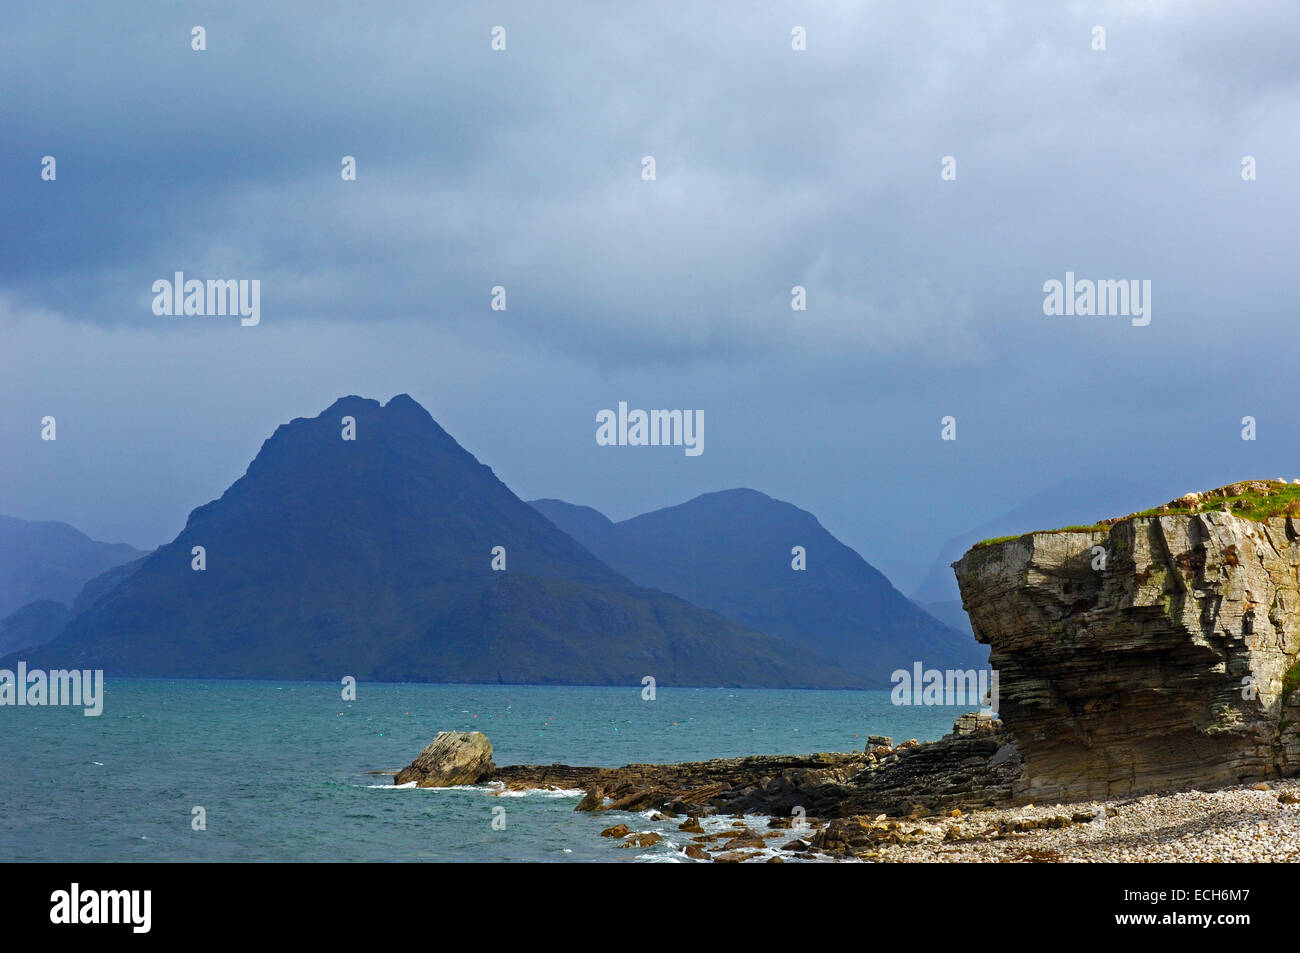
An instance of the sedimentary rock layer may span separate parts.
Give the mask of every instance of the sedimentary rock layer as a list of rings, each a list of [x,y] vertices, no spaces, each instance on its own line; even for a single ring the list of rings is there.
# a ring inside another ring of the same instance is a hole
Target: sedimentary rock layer
[[[1000,674],[1000,716],[1016,739],[1025,767],[1014,794],[1021,798],[1089,798],[1151,790],[1219,786],[1300,771],[1300,691],[1283,692],[1286,676],[1300,654],[1300,598],[1296,572],[1300,561],[1300,521],[1291,515],[1255,520],[1208,508],[1203,512],[1127,517],[1095,529],[1038,533],[976,546],[953,565],[976,638],[991,647],[990,665]]]

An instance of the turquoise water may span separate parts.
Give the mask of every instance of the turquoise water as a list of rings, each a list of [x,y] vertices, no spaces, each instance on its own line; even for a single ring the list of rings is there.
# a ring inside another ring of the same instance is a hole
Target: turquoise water
[[[655,701],[642,701],[640,688],[358,684],[356,702],[342,702],[340,686],[328,683],[109,679],[101,717],[85,717],[80,709],[0,707],[0,860],[57,861],[678,861],[688,836],[646,815],[576,814],[577,794],[536,793],[498,797],[485,788],[444,790],[393,788],[389,778],[365,773],[407,765],[439,730],[482,730],[493,743],[496,763],[618,764],[862,748],[869,733],[927,740],[945,735],[964,708],[894,707],[887,691],[853,692],[659,688]],[[665,834],[666,842],[647,849],[621,849],[598,831],[617,822]],[[206,831],[192,831],[193,807],[206,811]],[[495,807],[505,807],[505,830],[492,828]]]

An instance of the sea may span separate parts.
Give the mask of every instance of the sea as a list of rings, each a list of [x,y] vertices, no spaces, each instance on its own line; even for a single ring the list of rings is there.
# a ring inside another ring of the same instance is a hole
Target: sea
[[[357,683],[355,701],[345,701],[339,683],[214,680],[107,679],[101,716],[66,707],[0,707],[0,861],[400,862],[692,862],[683,855],[690,835],[677,830],[677,820],[652,820],[653,812],[576,814],[581,791],[499,793],[491,786],[432,789],[395,787],[387,774],[408,764],[440,730],[481,730],[490,739],[498,765],[522,763],[616,766],[621,764],[862,749],[869,733],[925,741],[946,735],[965,707],[894,706],[887,691],[740,690],[659,686],[650,701],[641,688]],[[657,831],[665,839],[651,847],[629,849],[599,831],[623,822],[633,831]],[[734,818],[706,819],[706,831],[734,822]]]

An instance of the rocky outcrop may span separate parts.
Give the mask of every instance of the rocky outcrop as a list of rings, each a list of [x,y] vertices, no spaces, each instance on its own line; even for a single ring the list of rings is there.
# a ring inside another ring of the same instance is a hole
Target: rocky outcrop
[[[1239,484],[1174,501],[1154,513],[1121,518],[1095,528],[1037,533],[975,546],[953,565],[976,638],[991,647],[990,665],[999,675],[1000,715],[1015,738],[1025,769],[1015,785],[1016,798],[1090,798],[1164,789],[1224,786],[1252,779],[1300,772],[1300,694],[1293,686],[1300,647],[1300,518],[1288,514],[1254,520],[1214,506],[1290,492],[1285,484]]]
[[[868,745],[869,750],[850,753],[761,756],[670,764],[632,764],[617,768],[521,765],[499,767],[484,779],[514,790],[540,788],[582,790],[586,793],[575,810],[595,812],[659,810],[669,815],[764,814],[776,817],[845,817],[857,814],[921,815],[958,808],[969,809],[1007,803],[1020,774],[1021,763],[1014,744],[999,724],[970,716],[960,718],[954,732],[937,742]]]
[[[478,784],[491,776],[496,769],[492,756],[492,746],[483,732],[444,732],[439,733],[411,764],[396,774],[394,784],[415,782],[418,787],[441,787]]]

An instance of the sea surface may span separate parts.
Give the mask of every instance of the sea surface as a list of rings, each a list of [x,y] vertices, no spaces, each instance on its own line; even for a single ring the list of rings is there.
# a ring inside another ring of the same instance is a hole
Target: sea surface
[[[643,701],[640,688],[359,683],[356,702],[343,702],[338,683],[108,679],[102,716],[86,717],[79,708],[0,707],[0,861],[542,861],[677,862],[689,838],[671,821],[652,822],[649,814],[575,814],[581,792],[525,792],[496,797],[489,787],[449,789],[394,788],[389,777],[366,772],[404,767],[441,730],[481,730],[491,739],[496,764],[524,763],[602,765],[861,749],[869,733],[931,741],[947,733],[964,707],[895,707],[886,692],[658,688],[656,700]],[[662,833],[666,841],[649,848],[624,849],[598,832],[617,823]],[[207,829],[194,831],[195,807],[202,807]]]

